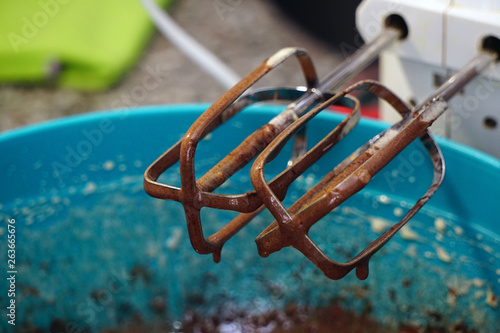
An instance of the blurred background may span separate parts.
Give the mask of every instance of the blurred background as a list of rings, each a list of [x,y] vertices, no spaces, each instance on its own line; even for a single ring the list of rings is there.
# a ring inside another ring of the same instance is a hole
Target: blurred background
[[[97,2],[92,8],[92,1],[77,4],[66,0],[45,0],[26,6],[17,2],[0,4],[4,18],[3,22],[5,34],[0,46],[0,62],[5,69],[0,69],[0,132],[37,122],[85,112],[150,105],[182,103],[213,102],[226,90],[168,41],[155,29],[138,0]],[[321,1],[210,0],[206,1],[184,0],[169,1],[159,0],[160,4],[183,29],[217,56],[240,76],[244,76],[265,59],[283,47],[298,46],[307,49],[312,57],[321,78],[363,43],[354,26],[354,10],[359,2]],[[303,82],[296,63],[289,61],[262,84],[299,85]],[[372,68],[361,75],[376,77],[376,69]]]

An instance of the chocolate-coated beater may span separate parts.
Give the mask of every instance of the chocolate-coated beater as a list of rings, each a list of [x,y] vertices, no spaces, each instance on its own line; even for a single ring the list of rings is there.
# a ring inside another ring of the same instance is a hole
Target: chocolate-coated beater
[[[264,175],[264,167],[288,140],[317,113],[313,110],[295,122],[273,140],[257,158],[252,166],[251,179],[255,189],[276,220],[256,238],[259,254],[264,257],[289,245],[299,250],[331,279],[340,279],[355,268],[358,279],[367,279],[369,259],[401,229],[433,195],[443,181],[445,166],[439,147],[426,130],[448,107],[448,100],[471,80],[497,60],[498,54],[487,52],[481,52],[430,96],[420,105],[412,109],[385,87],[375,81],[360,81],[332,98],[329,103],[355,90],[367,90],[387,101],[404,118],[376,136],[345,159],[290,207],[286,209],[274,191],[266,182]],[[340,263],[332,260],[314,243],[308,235],[309,228],[350,197],[365,187],[375,175],[418,136],[428,152],[434,168],[434,176],[430,187],[401,220],[386,231],[381,236],[348,262]],[[312,159],[320,147],[313,147],[305,156],[310,154]]]
[[[267,59],[208,108],[192,125],[183,138],[161,156],[146,170],[144,178],[144,188],[149,195],[158,198],[182,202],[185,211],[189,235],[193,248],[200,254],[213,254],[214,260],[218,263],[223,244],[243,227],[264,208],[262,200],[255,191],[234,195],[224,195],[213,192],[235,173],[249,163],[280,133],[319,102],[322,108],[332,105],[344,105],[353,111],[335,132],[325,139],[331,147],[331,142],[335,137],[345,135],[359,119],[359,103],[351,97],[344,96],[327,103],[321,103],[333,96],[328,92],[338,89],[375,59],[382,50],[404,36],[406,32],[387,22],[387,26],[378,37],[364,46],[336,68],[320,84],[311,60],[304,50],[296,48],[286,48]],[[195,152],[198,144],[205,136],[249,105],[266,101],[293,102],[283,111],[245,139],[232,151],[199,179],[195,179]],[[262,77],[292,56],[298,59],[307,84],[307,88],[275,88],[246,92]],[[302,129],[297,136],[289,166],[269,184],[278,197],[283,198],[289,185],[314,161],[309,159],[301,163],[294,163],[304,150],[304,133]],[[228,223],[218,231],[209,237],[204,236],[200,213],[202,207],[230,210],[242,213]],[[179,161],[180,170],[181,188],[157,182],[160,175]]]

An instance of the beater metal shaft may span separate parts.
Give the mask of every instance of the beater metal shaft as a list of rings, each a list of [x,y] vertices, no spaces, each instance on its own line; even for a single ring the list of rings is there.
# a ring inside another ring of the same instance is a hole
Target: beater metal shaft
[[[294,102],[288,105],[286,109],[268,122],[273,129],[267,136],[267,140],[260,145],[262,148],[270,142],[281,132],[316,103],[323,98],[325,93],[337,90],[377,58],[381,51],[393,44],[396,40],[402,36],[402,32],[398,28],[386,27],[379,36],[359,49],[352,55],[339,65],[318,85],[309,90],[300,98]],[[245,141],[236,148],[225,158],[218,163],[208,172],[201,176],[197,183],[200,188],[207,192],[211,192],[220,186],[231,176],[252,160],[261,150]],[[268,61],[268,63],[273,61],[273,56]]]

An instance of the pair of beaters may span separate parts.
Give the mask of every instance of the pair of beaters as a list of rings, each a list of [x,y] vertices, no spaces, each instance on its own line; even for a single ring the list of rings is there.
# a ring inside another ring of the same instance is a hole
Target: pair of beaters
[[[215,262],[219,262],[223,245],[265,208],[276,218],[256,239],[259,254],[265,257],[288,246],[298,249],[330,279],[340,279],[356,267],[357,278],[367,279],[369,259],[400,230],[433,195],[443,180],[445,167],[443,157],[437,144],[428,132],[428,128],[448,107],[447,101],[468,82],[498,60],[498,54],[490,50],[481,50],[478,55],[418,106],[411,108],[391,91],[376,81],[361,81],[343,89],[347,81],[373,61],[383,49],[406,37],[407,29],[397,19],[389,17],[385,28],[379,36],[361,48],[333,71],[320,84],[311,60],[304,50],[296,48],[286,48],[267,59],[208,108],[191,126],[184,137],[151,164],[145,173],[144,186],[147,193],[155,198],[178,201],[183,204],[190,239],[193,247],[200,254],[212,254]],[[330,259],[308,235],[310,228],[347,199],[365,187],[376,174],[415,139],[421,140],[432,162],[434,175],[428,190],[401,219],[351,260],[341,263]],[[329,172],[290,207],[286,208],[283,203],[289,186],[356,126],[360,118],[360,103],[351,93],[362,90],[370,92],[389,103],[403,119],[369,140]],[[243,140],[237,147],[199,178],[195,178],[195,153],[200,140],[249,105],[265,101],[285,101],[290,103],[286,109]],[[307,86],[295,88],[275,88],[248,91],[257,81],[288,58],[294,55],[299,61]],[[311,149],[307,150],[306,128],[309,121],[322,111],[333,106],[342,106],[350,110],[342,121]],[[240,213],[219,230],[208,237],[204,235],[200,212],[203,207],[236,211]],[[243,194],[225,195],[213,192],[234,174],[253,161],[250,176],[254,190]],[[293,137],[292,157],[284,170],[272,179],[265,179],[264,168]],[[179,162],[181,188],[158,182],[160,175]]]

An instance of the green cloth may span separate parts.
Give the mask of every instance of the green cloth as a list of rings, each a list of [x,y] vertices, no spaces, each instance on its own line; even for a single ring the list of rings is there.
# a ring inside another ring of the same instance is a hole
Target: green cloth
[[[0,1],[0,67],[0,82],[23,83],[39,83],[53,79],[61,86],[80,90],[91,91],[102,90],[116,83],[125,72],[132,67],[141,54],[153,31],[153,25],[139,0],[29,0],[13,1]],[[165,7],[173,0],[156,0],[159,5]]]

